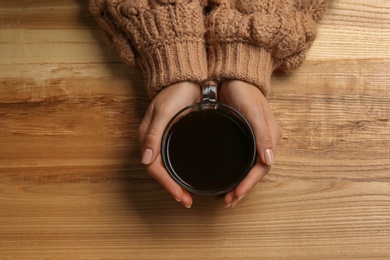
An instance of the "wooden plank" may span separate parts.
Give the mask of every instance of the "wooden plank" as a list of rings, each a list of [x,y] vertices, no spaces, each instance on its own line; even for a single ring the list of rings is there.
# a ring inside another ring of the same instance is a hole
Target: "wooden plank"
[[[177,202],[147,173],[141,164],[137,136],[137,128],[150,101],[145,94],[144,79],[139,70],[125,66],[118,57],[105,43],[101,32],[88,10],[86,1],[66,0],[8,1],[0,0],[0,259],[279,259],[388,259],[390,255],[390,103],[390,37],[390,1],[331,0],[330,9],[318,28],[319,34],[302,67],[288,74],[276,72],[272,79],[270,102],[283,133],[278,148],[275,167],[233,210],[223,208],[221,198],[195,196],[193,206],[189,211]]]

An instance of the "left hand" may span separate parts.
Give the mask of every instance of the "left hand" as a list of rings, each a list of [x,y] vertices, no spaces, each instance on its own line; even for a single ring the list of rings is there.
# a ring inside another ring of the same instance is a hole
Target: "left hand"
[[[237,80],[229,80],[223,82],[219,93],[219,97],[221,101],[241,112],[249,122],[253,129],[256,139],[256,145],[258,156],[257,161],[255,165],[248,174],[246,178],[234,189],[230,191],[225,195],[224,202],[226,207],[234,207],[247,193],[258,182],[268,173],[273,163],[277,144],[281,136],[281,130],[272,112],[270,105],[260,90],[255,86],[245,82]]]

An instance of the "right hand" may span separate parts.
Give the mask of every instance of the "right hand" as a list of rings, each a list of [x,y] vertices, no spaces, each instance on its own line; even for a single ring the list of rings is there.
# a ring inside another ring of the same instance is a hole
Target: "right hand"
[[[170,177],[163,164],[160,149],[163,133],[168,123],[175,114],[183,108],[201,100],[201,89],[199,84],[189,81],[176,83],[163,89],[151,102],[139,127],[138,135],[142,156],[141,162],[146,165],[147,172],[153,177],[178,201],[188,208],[192,206],[192,198],[189,192],[181,187]]]

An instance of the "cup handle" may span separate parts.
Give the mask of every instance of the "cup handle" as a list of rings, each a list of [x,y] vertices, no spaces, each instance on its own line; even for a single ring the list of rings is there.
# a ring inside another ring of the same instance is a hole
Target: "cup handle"
[[[202,92],[202,101],[203,103],[207,103],[211,102],[216,103],[217,101],[217,96],[218,82],[215,80],[205,80],[201,82]]]

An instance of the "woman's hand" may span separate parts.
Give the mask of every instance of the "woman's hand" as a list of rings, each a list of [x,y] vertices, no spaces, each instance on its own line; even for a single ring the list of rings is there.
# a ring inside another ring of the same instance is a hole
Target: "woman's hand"
[[[269,172],[271,166],[274,162],[274,157],[277,144],[281,136],[281,130],[273,114],[268,102],[260,90],[256,86],[237,80],[223,81],[219,95],[221,101],[240,111],[249,122],[253,129],[256,139],[256,144],[258,156],[257,161],[255,165],[244,180],[233,190],[229,192],[225,195],[224,202],[226,207],[234,207],[247,193],[258,182]]]
[[[138,136],[142,154],[142,158],[141,162],[146,165],[147,172],[152,176],[178,201],[188,208],[192,206],[192,198],[188,191],[182,188],[170,177],[163,164],[160,149],[162,137],[165,128],[172,117],[181,109],[189,105],[201,101],[201,90],[199,84],[192,82],[181,82],[172,85],[164,89],[154,98],[149,106],[141,124],[140,124]]]

